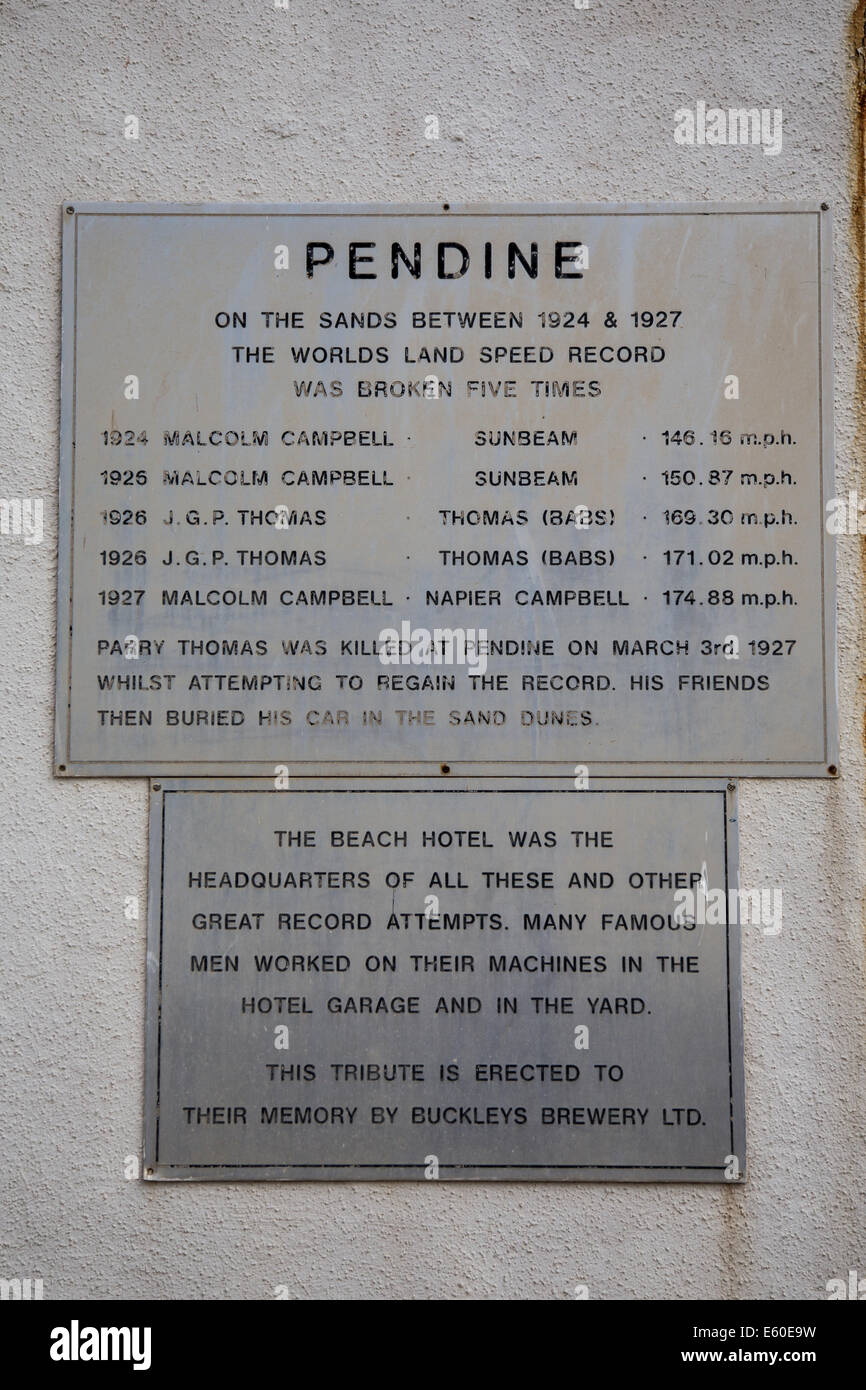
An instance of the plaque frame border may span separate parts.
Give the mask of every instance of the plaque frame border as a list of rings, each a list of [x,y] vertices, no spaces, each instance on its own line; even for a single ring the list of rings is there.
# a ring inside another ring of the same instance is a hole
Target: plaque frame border
[[[71,685],[75,446],[76,260],[80,216],[333,217],[424,216],[543,216],[812,215],[818,218],[818,401],[820,452],[818,474],[821,493],[822,686],[824,747],[822,758],[804,761],[709,760],[705,762],[592,760],[592,770],[605,777],[784,777],[835,778],[839,772],[838,687],[835,540],[824,524],[828,504],[835,492],[833,384],[833,281],[832,218],[829,203],[821,200],[657,203],[452,203],[420,202],[416,204],[336,203],[112,203],[66,199],[61,205],[62,238],[60,460],[59,466],[54,775],[58,777],[267,777],[274,760],[81,760],[71,757]],[[391,775],[439,779],[443,768],[463,777],[493,777],[504,773],[516,777],[567,776],[570,765],[561,760],[454,760],[444,747],[441,759],[291,760],[304,776],[339,776],[349,779]]]
[[[310,792],[352,796],[373,792],[410,791],[401,778],[368,778],[364,787],[346,786],[344,778],[292,778],[290,790],[280,790],[261,778],[181,778],[150,782],[143,1163],[142,1178],[149,1182],[208,1181],[342,1181],[424,1181],[424,1162],[408,1165],[298,1165],[300,1172],[289,1171],[292,1165],[254,1165],[172,1164],[160,1161],[158,1136],[162,970],[161,942],[165,927],[163,892],[164,820],[166,796],[253,792],[285,797]],[[725,1162],[709,1168],[680,1165],[566,1165],[551,1166],[498,1164],[465,1166],[440,1163],[440,1181],[479,1182],[659,1182],[743,1184],[747,1174],[742,975],[742,925],[727,922],[728,1097],[730,1110],[730,1153],[739,1159],[739,1178],[725,1178]],[[590,796],[599,792],[630,795],[678,792],[689,795],[721,797],[726,891],[739,883],[738,784],[720,779],[680,779],[682,786],[658,785],[651,778],[633,779],[626,787],[614,778],[598,778],[582,793],[567,783],[558,793],[541,778],[534,790],[551,794]],[[457,778],[446,787],[417,786],[410,790],[419,794],[462,793],[525,795],[526,785],[490,785],[493,779]],[[514,784],[513,777],[500,777],[496,782]]]

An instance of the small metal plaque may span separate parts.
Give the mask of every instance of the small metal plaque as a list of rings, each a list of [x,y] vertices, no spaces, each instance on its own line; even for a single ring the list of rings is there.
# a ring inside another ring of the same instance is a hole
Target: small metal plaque
[[[833,547],[823,520],[833,490],[829,214],[815,205],[411,207],[145,206],[70,204],[65,207],[57,763],[61,775],[202,774],[267,775],[280,763],[301,771],[433,773],[443,763],[464,774],[590,766],[595,774],[829,775],[836,767]]]
[[[157,1179],[451,1179],[733,1181],[745,1166],[739,912],[727,908],[738,878],[734,785],[696,779],[686,787],[601,782],[586,790],[556,790],[540,782],[462,781],[437,791],[413,778],[362,788],[306,779],[281,792],[254,782],[219,780],[154,783],[151,804],[145,1176]]]

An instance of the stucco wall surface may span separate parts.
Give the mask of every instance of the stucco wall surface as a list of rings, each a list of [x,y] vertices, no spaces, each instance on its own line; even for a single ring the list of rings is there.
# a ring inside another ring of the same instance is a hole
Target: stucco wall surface
[[[384,0],[200,3],[4,0],[0,4],[0,178],[0,439],[3,495],[45,498],[46,542],[36,547],[0,540],[3,1119],[0,1129],[0,1276],[42,1277],[46,1297],[269,1298],[281,1284],[295,1297],[568,1299],[584,1283],[592,1298],[826,1297],[826,1281],[866,1269],[866,967],[861,899],[864,877],[861,539],[839,538],[841,779],[740,785],[742,882],[783,887],[784,923],[777,937],[744,927],[744,1008],[750,1176],[743,1188],[563,1185],[148,1185],[124,1178],[125,1157],[141,1150],[145,922],[124,920],[124,898],[146,895],[147,782],[52,780],[56,503],[58,441],[60,204],[67,199],[138,201],[584,201],[825,199],[834,207],[837,492],[857,487],[864,428],[857,411],[859,290],[854,8],[841,0],[593,1],[581,11],[568,0],[439,0],[399,6]],[[782,152],[675,145],[673,111],[696,103],[781,108],[785,132]],[[424,139],[425,114],[439,115],[441,139]],[[140,118],[139,140],[123,138],[127,113]]]

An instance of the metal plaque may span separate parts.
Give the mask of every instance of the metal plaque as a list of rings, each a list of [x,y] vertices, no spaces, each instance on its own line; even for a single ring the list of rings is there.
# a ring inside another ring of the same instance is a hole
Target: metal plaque
[[[516,772],[555,774],[581,763],[602,775],[834,775],[836,760],[833,545],[823,520],[833,492],[829,214],[816,204],[649,206],[194,206],[65,205],[57,761],[60,775],[200,774],[269,775],[276,765],[348,775]]]
[[[148,965],[145,1177],[159,1179],[448,1179],[736,1181],[745,1163],[736,810],[735,785],[696,779],[687,786],[603,781],[581,791],[499,778],[434,789],[418,779],[384,779],[375,788],[306,779],[281,792],[260,781],[184,780],[152,785]],[[764,931],[775,930],[770,918],[751,916]]]

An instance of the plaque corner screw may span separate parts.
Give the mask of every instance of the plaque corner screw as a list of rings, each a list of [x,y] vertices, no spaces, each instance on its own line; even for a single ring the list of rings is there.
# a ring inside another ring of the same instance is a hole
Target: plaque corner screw
[[[733,793],[736,789],[736,784],[732,781],[727,782],[727,792]]]
[[[73,215],[75,211],[75,207],[71,205],[67,205],[65,209],[67,215]]]
[[[830,205],[826,202],[821,202],[821,211],[829,211]]]
[[[836,765],[830,764],[827,769],[829,775],[834,777],[838,775],[838,769]]]

